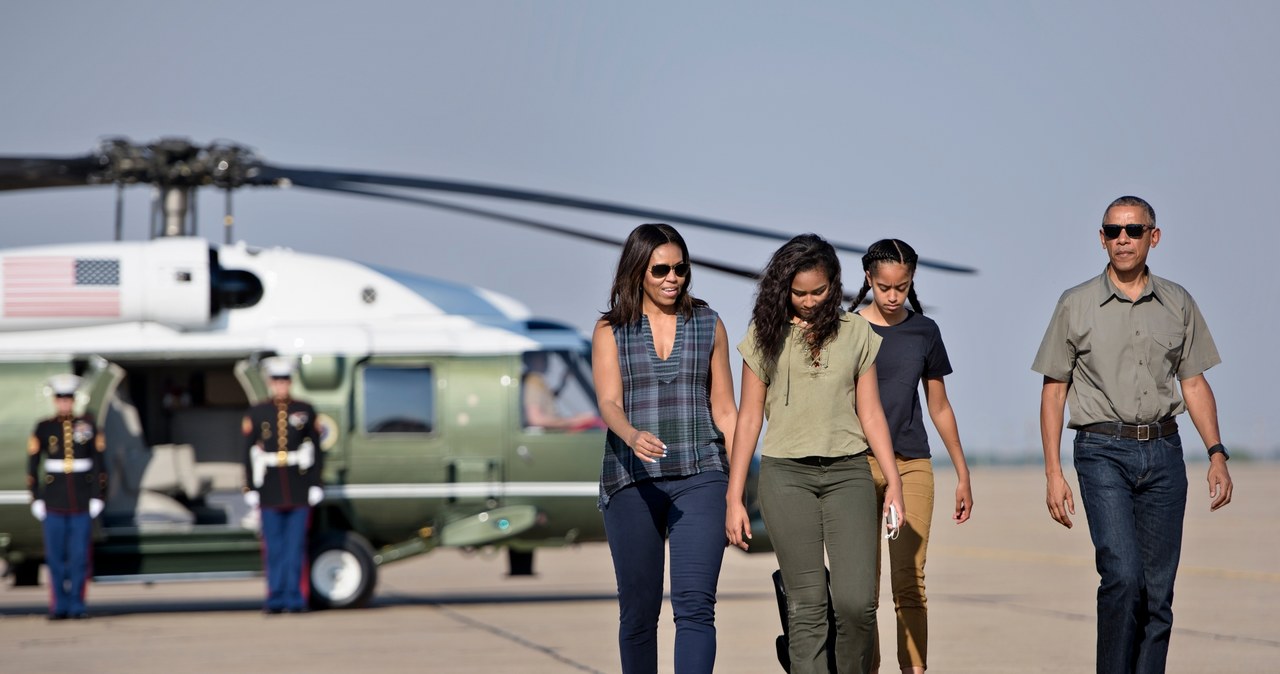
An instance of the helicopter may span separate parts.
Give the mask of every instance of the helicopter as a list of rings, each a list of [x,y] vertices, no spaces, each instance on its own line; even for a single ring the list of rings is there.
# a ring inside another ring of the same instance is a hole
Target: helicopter
[[[117,187],[115,241],[0,249],[0,447],[22,447],[34,421],[49,415],[47,379],[68,371],[83,378],[75,406],[95,419],[106,439],[109,480],[105,512],[95,521],[92,570],[95,582],[151,582],[255,577],[262,574],[256,516],[239,498],[244,484],[240,422],[245,408],[269,395],[259,365],[268,357],[286,357],[295,363],[294,394],[316,406],[325,461],[325,500],[314,510],[309,542],[311,601],[316,608],[365,607],[374,596],[379,566],[442,548],[506,549],[511,575],[532,575],[535,549],[605,540],[596,487],[605,430],[598,416],[587,340],[567,323],[535,317],[518,301],[486,289],[284,248],[258,248],[233,240],[232,193],[239,188],[289,186],[411,203],[619,247],[621,240],[519,216],[421,196],[430,191],[533,203],[677,223],[740,235],[787,240],[787,233],[651,209],[516,188],[414,176],[280,166],[265,162],[247,147],[225,143],[201,146],[179,137],[144,144],[113,137],[88,154],[68,157],[0,157],[0,191],[101,185]],[[0,554],[15,585],[36,585],[43,551],[40,524],[28,514],[22,452],[0,452]],[[122,191],[136,184],[155,189],[149,241],[122,241]],[[532,366],[552,385],[557,413],[584,421],[558,428],[530,420],[523,394]],[[196,235],[195,190],[204,187],[226,191],[225,240],[220,246]],[[756,270],[694,257],[693,265],[753,280]],[[920,264],[965,274],[967,267],[922,259]],[[753,551],[769,550],[766,535],[755,536]],[[860,247],[832,242],[842,251],[866,252]],[[765,532],[754,509],[754,530]]]

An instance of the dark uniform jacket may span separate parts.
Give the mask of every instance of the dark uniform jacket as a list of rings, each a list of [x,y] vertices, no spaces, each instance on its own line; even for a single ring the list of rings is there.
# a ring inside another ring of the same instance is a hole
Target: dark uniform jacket
[[[67,514],[87,512],[90,499],[102,499],[106,490],[105,441],[90,418],[66,416],[46,418],[37,424],[28,444],[27,484],[33,499],[44,501],[48,512]],[[44,478],[40,477],[43,468]]]
[[[260,508],[287,508],[307,506],[308,487],[322,485],[323,458],[314,407],[305,402],[289,399],[280,401],[273,400],[257,404],[250,408],[241,425],[245,438],[244,463],[247,489],[259,491]]]

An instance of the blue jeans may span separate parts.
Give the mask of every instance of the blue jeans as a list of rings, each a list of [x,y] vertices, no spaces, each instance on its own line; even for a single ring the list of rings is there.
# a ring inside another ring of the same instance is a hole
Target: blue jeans
[[[51,587],[50,596],[50,614],[58,616],[79,615],[85,613],[85,599],[86,581],[90,573],[91,517],[87,512],[67,514],[49,512],[43,523],[45,542],[46,563],[48,567]]]
[[[666,540],[670,540],[671,586],[670,594],[676,629],[675,648],[675,673],[680,674],[712,673],[716,652],[715,608],[717,584],[726,542],[724,530],[726,507],[727,475],[716,470],[687,477],[649,480],[628,485],[612,496],[603,514],[617,581],[620,611],[619,644],[623,674],[652,674],[657,672],[657,626],[662,604]]]
[[[1074,461],[1101,580],[1097,595],[1098,630],[1097,669],[1098,673],[1141,672],[1164,672],[1173,619],[1172,606],[1174,584],[1180,553],[1188,483],[1179,435],[1143,441],[1078,431],[1074,443]]]
[[[307,533],[311,509],[306,507],[280,509],[272,508],[261,508],[261,515],[268,594],[265,607],[269,611],[304,611],[307,604],[308,579],[305,574],[307,555]]]

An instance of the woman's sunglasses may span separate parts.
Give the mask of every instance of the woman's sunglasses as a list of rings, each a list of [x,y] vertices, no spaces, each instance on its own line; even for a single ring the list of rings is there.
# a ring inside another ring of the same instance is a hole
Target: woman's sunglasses
[[[1148,229],[1154,229],[1152,225],[1138,224],[1119,225],[1105,224],[1101,228],[1106,239],[1117,239],[1122,229],[1130,239],[1137,239],[1143,237]]]
[[[684,277],[689,273],[690,265],[686,262],[682,262],[674,265],[666,264],[657,264],[652,266],[649,271],[654,278],[666,278],[673,269],[677,277]]]

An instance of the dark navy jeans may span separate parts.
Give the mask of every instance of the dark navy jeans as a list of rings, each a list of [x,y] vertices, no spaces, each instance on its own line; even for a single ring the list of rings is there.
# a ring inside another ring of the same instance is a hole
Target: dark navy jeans
[[[1179,435],[1143,441],[1078,431],[1074,443],[1074,462],[1101,579],[1097,595],[1097,672],[1110,674],[1126,672],[1147,673],[1164,671],[1173,619],[1172,607],[1174,584],[1180,553],[1188,484]]]
[[[676,629],[675,648],[675,673],[680,674],[711,673],[717,652],[714,618],[717,585],[726,543],[725,530],[727,475],[716,470],[688,477],[648,480],[629,485],[612,495],[603,515],[617,580],[620,611],[619,644],[623,674],[653,674],[657,672],[657,628],[663,597],[665,547],[670,540],[670,596]]]

